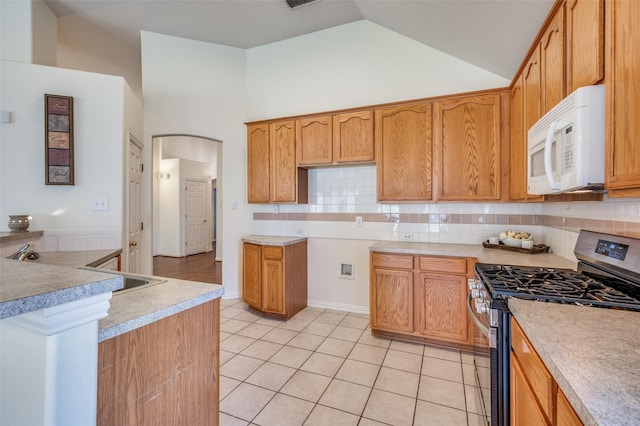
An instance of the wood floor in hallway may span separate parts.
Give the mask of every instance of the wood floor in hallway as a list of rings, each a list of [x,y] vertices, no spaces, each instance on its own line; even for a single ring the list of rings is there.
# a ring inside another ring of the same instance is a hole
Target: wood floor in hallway
[[[155,256],[153,259],[153,275],[157,276],[203,282],[207,283],[222,284],[222,262],[215,260],[215,247],[214,250],[207,253],[198,254],[185,257],[179,257]]]

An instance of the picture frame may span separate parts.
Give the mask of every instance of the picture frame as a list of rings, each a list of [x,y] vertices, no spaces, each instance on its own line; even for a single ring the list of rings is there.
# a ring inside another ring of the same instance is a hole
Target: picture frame
[[[45,94],[44,99],[45,115],[44,113],[45,129],[45,185],[74,185],[74,177],[73,102],[73,97],[57,95]]]

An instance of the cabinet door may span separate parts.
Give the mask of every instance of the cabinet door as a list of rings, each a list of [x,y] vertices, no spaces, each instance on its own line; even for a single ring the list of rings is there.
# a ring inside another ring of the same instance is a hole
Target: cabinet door
[[[526,144],[526,138],[524,126],[524,103],[522,75],[520,75],[514,84],[511,91],[510,137],[509,152],[509,200],[522,200],[525,198],[527,183]]]
[[[297,160],[297,165],[316,165],[331,164],[333,158],[332,147],[333,143],[332,132],[332,116],[321,116],[296,120],[296,138]]]
[[[606,140],[605,187],[610,190],[621,189],[640,188],[640,102],[640,33],[638,23],[640,19],[640,1],[615,1],[606,1],[606,20],[607,42],[606,79],[607,83],[606,98]],[[634,193],[617,195],[639,196],[640,191]]]
[[[510,375],[511,384],[510,395],[510,404],[511,420],[510,424],[514,426],[520,426],[529,425],[533,426],[544,425],[550,425],[539,406],[536,399],[535,395],[529,386],[516,357],[511,352]]]
[[[557,396],[557,419],[556,424],[559,426],[582,426],[583,424],[576,413],[564,394],[560,389],[558,389]]]
[[[268,203],[270,199],[270,158],[269,135],[269,124],[259,124],[257,125],[249,125],[247,128],[247,148],[248,186],[247,190],[249,203]]]
[[[423,335],[441,340],[466,343],[468,339],[467,296],[467,281],[465,276],[441,274],[436,274],[423,272],[418,274],[419,279],[416,285],[416,331]]]
[[[541,85],[542,89],[542,114],[546,113],[562,100],[565,96],[565,72],[566,68],[565,63],[565,50],[564,37],[565,31],[564,6],[561,6],[554,15],[542,37],[540,45],[542,77]]]
[[[580,87],[596,84],[604,78],[604,0],[568,0],[566,5],[567,11],[567,57],[568,69],[567,78],[568,94]]]
[[[283,121],[270,124],[271,172],[270,180],[271,190],[271,201],[275,203],[282,202],[297,202],[297,183],[296,178],[297,174],[295,144],[295,122],[291,120],[289,121]]]
[[[262,305],[262,251],[259,245],[247,243],[243,243],[243,301],[256,309],[261,309]]]
[[[411,333],[414,329],[414,324],[413,315],[414,311],[413,290],[413,272],[411,271],[380,269],[373,269],[371,279],[370,300],[370,310],[371,324],[372,328],[393,331],[406,332]]]
[[[262,281],[262,307],[264,311],[280,314],[285,314],[285,290],[283,256],[283,247],[263,246]]]
[[[434,104],[434,180],[436,192],[435,200],[448,200],[452,201],[469,200],[496,200],[500,198],[501,190],[501,111],[500,94],[485,95],[439,101]]]
[[[524,114],[524,124],[525,140],[527,140],[526,136],[528,131],[539,119],[542,115],[541,100],[541,76],[540,53],[539,44],[532,53],[524,68],[523,73]]]
[[[379,109],[375,111],[375,141],[377,153],[377,192],[379,201],[419,201],[432,199],[432,104],[424,103]]]
[[[373,111],[359,111],[361,112],[344,113],[333,116],[334,159],[335,163],[373,162],[375,158],[373,128]]]

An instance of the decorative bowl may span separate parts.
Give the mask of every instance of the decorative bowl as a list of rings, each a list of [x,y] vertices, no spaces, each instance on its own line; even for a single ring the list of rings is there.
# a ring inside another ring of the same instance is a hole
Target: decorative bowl
[[[527,239],[517,239],[512,237],[508,237],[501,240],[502,243],[507,246],[521,248],[522,246],[522,241],[533,241],[533,237],[531,236]]]
[[[9,215],[9,221],[8,225],[10,232],[15,233],[22,232],[26,232],[29,226],[29,219],[30,219],[29,215]]]

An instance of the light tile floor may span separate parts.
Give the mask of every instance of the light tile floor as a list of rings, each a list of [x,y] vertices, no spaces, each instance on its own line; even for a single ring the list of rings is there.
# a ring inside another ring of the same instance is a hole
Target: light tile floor
[[[221,426],[250,425],[279,426],[320,425],[487,425],[486,418],[481,415],[482,393],[486,402],[489,391],[487,382],[476,387],[472,356],[466,353],[393,339],[385,339],[372,336],[367,315],[311,308],[306,308],[288,321],[268,319],[249,311],[246,304],[236,300],[222,300],[221,319],[221,334],[220,422]]]

